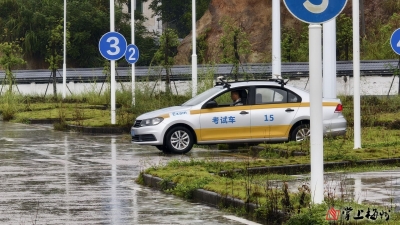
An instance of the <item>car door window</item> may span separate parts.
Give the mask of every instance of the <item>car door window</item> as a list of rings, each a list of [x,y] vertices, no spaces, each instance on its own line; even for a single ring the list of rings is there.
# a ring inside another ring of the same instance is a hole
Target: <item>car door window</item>
[[[284,90],[277,88],[263,87],[259,87],[261,88],[256,88],[256,104],[261,104],[280,103],[286,103],[287,101],[288,92],[285,90]]]
[[[213,100],[216,101],[219,107],[220,106],[229,106],[231,103],[232,102],[230,92],[226,92],[221,95],[220,95]]]
[[[297,95],[290,91],[278,88],[270,87],[257,87],[256,90],[255,103],[258,104],[267,104],[288,103],[292,103],[301,102],[301,98]]]
[[[241,99],[241,103],[242,101],[243,105],[246,105],[247,101],[248,91],[247,89],[234,89],[227,91],[213,99],[217,103],[219,107],[230,106],[231,106],[232,102],[233,102],[231,98],[231,91],[237,91],[239,92],[239,96]]]
[[[301,101],[300,97],[299,97],[293,93],[292,92],[288,92],[288,102],[290,103],[294,103],[299,102]]]

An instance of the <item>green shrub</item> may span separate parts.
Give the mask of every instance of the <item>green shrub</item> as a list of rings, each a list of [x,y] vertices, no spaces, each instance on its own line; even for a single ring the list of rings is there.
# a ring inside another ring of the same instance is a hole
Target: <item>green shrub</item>
[[[320,225],[329,224],[325,217],[326,216],[327,208],[325,205],[315,205],[308,208],[303,208],[300,213],[292,215],[289,220],[284,224],[289,225],[316,225],[316,224]]]

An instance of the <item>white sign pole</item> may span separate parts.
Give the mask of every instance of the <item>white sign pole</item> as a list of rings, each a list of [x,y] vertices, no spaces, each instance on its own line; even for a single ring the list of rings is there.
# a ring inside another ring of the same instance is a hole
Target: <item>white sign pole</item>
[[[354,95],[353,99],[354,103],[354,149],[358,149],[361,148],[361,123],[360,100],[360,38],[359,29],[360,31],[359,24],[359,0],[353,0],[353,30],[353,63]]]
[[[115,60],[111,60],[111,124],[116,124],[116,108],[115,85]],[[113,32],[115,31],[115,23],[114,19],[115,11],[114,0],[110,0],[110,31]]]
[[[323,122],[322,113],[322,56],[321,42],[322,34],[321,36],[322,26],[318,24],[309,24],[309,54],[310,86],[310,119],[310,127],[311,133],[310,137],[311,167],[311,196],[313,203],[319,204],[323,202],[324,198],[324,179],[323,175],[324,171],[323,164],[323,127],[322,120]]]
[[[196,1],[194,0],[192,0],[192,52],[193,50],[192,57],[192,97],[196,96],[197,94],[197,63],[196,44]]]
[[[280,10],[280,0],[273,0],[272,3],[272,77],[275,78],[281,78],[281,31]]]
[[[131,28],[132,44],[135,44],[135,25],[134,14],[136,4],[135,6],[135,0],[131,0]],[[132,73],[131,71],[132,77],[132,106],[136,105],[135,104],[135,63],[133,63],[132,66]]]
[[[336,19],[333,19],[323,24],[323,94],[324,98],[337,98],[336,69]]]
[[[62,94],[62,98],[65,99],[66,95],[66,14],[67,4],[66,0],[64,0],[64,26],[63,43],[63,83]]]

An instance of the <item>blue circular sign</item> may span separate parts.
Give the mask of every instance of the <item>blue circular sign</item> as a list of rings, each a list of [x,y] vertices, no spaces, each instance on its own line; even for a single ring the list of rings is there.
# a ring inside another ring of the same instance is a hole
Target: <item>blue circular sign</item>
[[[345,6],[348,0],[283,0],[287,8],[291,13],[295,17],[300,20],[307,23],[324,23],[334,18],[341,13]]]
[[[99,48],[101,55],[105,58],[109,60],[117,60],[123,57],[125,54],[127,47],[127,43],[125,37],[121,34],[117,32],[108,32],[102,36],[99,42]]]
[[[400,29],[397,29],[392,35],[390,40],[391,46],[393,50],[396,54],[400,55]]]
[[[127,46],[127,50],[125,56],[127,62],[133,64],[137,62],[139,58],[139,50],[136,45],[132,44],[131,44]]]

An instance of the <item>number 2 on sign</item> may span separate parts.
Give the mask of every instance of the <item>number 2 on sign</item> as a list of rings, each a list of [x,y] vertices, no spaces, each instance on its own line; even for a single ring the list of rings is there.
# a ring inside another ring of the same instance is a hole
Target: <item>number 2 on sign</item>
[[[274,121],[274,115],[268,115],[270,116],[266,115],[265,116],[265,120],[263,121]]]
[[[129,48],[129,50],[127,51],[132,52],[129,57],[129,60],[136,60],[136,58],[134,56],[136,52],[134,48]]]

